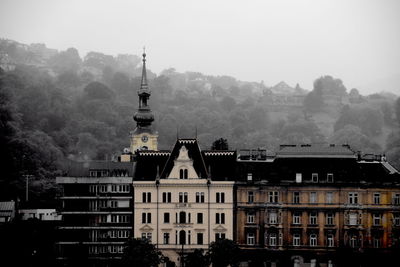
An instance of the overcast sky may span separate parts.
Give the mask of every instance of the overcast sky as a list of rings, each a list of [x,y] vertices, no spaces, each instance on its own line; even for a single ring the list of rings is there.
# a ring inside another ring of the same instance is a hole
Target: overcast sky
[[[158,73],[166,68],[175,67],[179,72],[196,71],[213,75],[230,75],[245,81],[264,81],[266,85],[273,85],[283,80],[293,86],[298,82],[303,87],[311,90],[313,81],[320,76],[328,74],[342,79],[348,90],[356,86],[363,94],[371,91],[370,85],[379,80],[396,79],[400,82],[400,0],[282,0],[270,1],[200,0],[196,1],[182,0],[155,1],[151,0],[104,1],[100,0],[0,0],[0,37],[12,39],[24,43],[45,43],[48,47],[64,50],[70,47],[77,47],[82,57],[89,51],[96,51],[114,55],[121,53],[140,54],[143,46],[147,48],[149,69]],[[379,91],[386,89],[400,93],[400,85],[396,88],[375,88]]]

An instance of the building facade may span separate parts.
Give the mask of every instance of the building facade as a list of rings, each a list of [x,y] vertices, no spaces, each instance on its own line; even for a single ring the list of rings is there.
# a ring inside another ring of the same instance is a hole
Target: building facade
[[[178,264],[181,255],[197,249],[207,249],[210,243],[220,238],[233,239],[234,178],[233,173],[228,171],[224,173],[219,171],[228,164],[234,164],[236,159],[234,151],[217,152],[213,151],[201,152],[196,139],[178,139],[172,151],[142,151],[138,153],[133,184],[134,192],[134,237],[145,238],[151,241],[166,257]]]
[[[243,157],[239,155],[237,163],[238,168],[236,225],[237,241],[247,253],[246,258],[276,266],[335,266],[344,266],[352,260],[359,261],[367,255],[378,255],[382,263],[382,255],[391,256],[395,250],[399,248],[399,239],[398,230],[400,225],[399,204],[400,193],[399,182],[399,173],[382,158],[378,157],[362,158],[345,146],[323,145],[283,146],[273,157]],[[354,255],[349,258],[345,255]]]

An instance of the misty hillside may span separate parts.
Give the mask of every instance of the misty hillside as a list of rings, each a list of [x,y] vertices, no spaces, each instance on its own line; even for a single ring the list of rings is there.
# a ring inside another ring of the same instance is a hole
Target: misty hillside
[[[29,173],[37,177],[37,186],[44,190],[49,186],[44,178],[50,178],[59,173],[68,159],[78,160],[91,159],[111,159],[120,153],[122,149],[129,146],[129,132],[136,127],[132,117],[137,107],[138,99],[136,90],[140,87],[141,57],[136,55],[106,55],[100,52],[90,52],[82,57],[74,47],[63,51],[48,48],[43,44],[26,45],[0,38],[0,84],[1,132],[2,159],[7,169],[1,181],[2,184],[22,187],[21,175]],[[151,53],[148,57],[148,78],[151,92],[150,105],[156,116],[155,126],[159,133],[159,149],[170,149],[177,137],[197,137],[203,149],[209,149],[213,141],[222,137],[227,139],[230,149],[253,148],[264,148],[274,150],[281,144],[298,143],[323,143],[350,144],[355,151],[361,150],[365,153],[386,153],[389,159],[395,166],[400,167],[400,138],[399,131],[400,103],[395,95],[381,93],[362,95],[354,88],[346,88],[338,77],[324,76],[315,78],[314,87],[307,90],[298,85],[288,85],[283,81],[272,87],[266,86],[262,83],[240,81],[231,76],[211,76],[196,72],[181,73],[172,68],[164,70],[158,76],[151,71]]]

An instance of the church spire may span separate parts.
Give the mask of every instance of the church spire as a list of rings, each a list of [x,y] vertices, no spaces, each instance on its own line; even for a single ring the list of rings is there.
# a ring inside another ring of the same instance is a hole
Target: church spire
[[[133,117],[134,119],[137,123],[137,127],[140,128],[149,128],[151,125],[152,121],[154,121],[154,116],[152,112],[148,103],[151,93],[148,87],[147,79],[146,62],[146,54],[144,50],[143,52],[143,57],[142,62],[143,60],[142,75],[140,89],[138,90],[139,102],[139,106],[138,110]]]

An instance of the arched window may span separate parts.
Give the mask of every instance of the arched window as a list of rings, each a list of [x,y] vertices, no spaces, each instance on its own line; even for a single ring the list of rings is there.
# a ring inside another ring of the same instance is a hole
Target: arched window
[[[186,223],[186,213],[183,211],[182,210],[179,214],[179,222],[182,223]]]
[[[186,169],[180,169],[180,179],[188,179],[188,170]]]
[[[186,244],[186,234],[184,230],[181,230],[179,233],[179,244]]]

